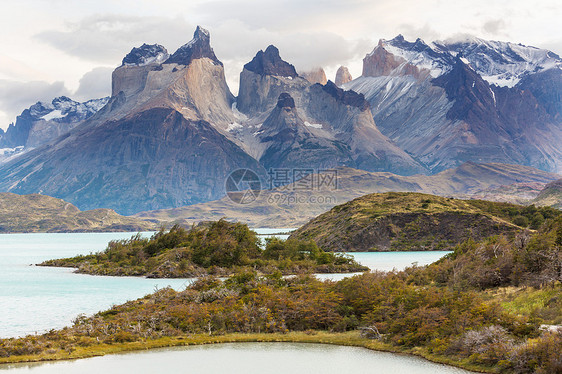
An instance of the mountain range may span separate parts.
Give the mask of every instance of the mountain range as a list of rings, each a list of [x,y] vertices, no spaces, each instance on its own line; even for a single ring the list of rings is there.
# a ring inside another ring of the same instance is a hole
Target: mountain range
[[[171,54],[163,46],[145,44],[131,50],[112,74],[112,97],[80,104],[66,98],[55,99],[51,104],[38,103],[25,111],[5,133],[0,133],[0,145],[9,156],[0,163],[0,190],[21,194],[40,193],[64,199],[81,209],[110,208],[123,214],[202,203],[222,198],[225,194],[225,179],[233,170],[244,168],[252,170],[265,182],[271,169],[324,169],[347,167],[372,172],[390,172],[401,175],[434,174],[467,162],[517,164],[557,173],[562,171],[562,60],[552,52],[516,44],[472,39],[427,43],[419,39],[412,43],[399,36],[391,40],[383,40],[364,58],[362,75],[354,80],[344,66],[339,69],[334,83],[326,80],[322,68],[299,74],[293,65],[282,59],[279,50],[272,45],[258,52],[242,69],[237,98],[232,94],[226,82],[223,64],[214,53],[207,30],[197,27],[192,40]]]

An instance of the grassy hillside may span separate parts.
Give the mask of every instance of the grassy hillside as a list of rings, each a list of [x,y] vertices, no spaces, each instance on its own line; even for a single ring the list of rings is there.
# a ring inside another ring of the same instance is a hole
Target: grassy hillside
[[[539,194],[532,202],[533,203],[539,206],[551,206],[562,210],[562,179],[558,180],[547,184],[544,188]]]
[[[217,220],[223,217],[247,224],[251,227],[298,227],[335,206],[370,193],[397,192],[416,192],[461,198],[471,198],[475,196],[489,200],[523,203],[537,196],[540,190],[548,183],[561,177],[557,174],[549,173],[529,167],[494,163],[486,164],[477,164],[468,162],[458,167],[430,176],[422,175],[404,176],[383,172],[370,172],[348,168],[337,168],[337,189],[329,188],[314,188],[310,190],[304,190],[293,184],[282,188],[262,191],[257,200],[247,205],[236,204],[226,197],[220,200],[172,209],[158,210],[138,213],[135,217],[157,219],[164,222],[175,222],[185,224],[208,220]]]
[[[149,231],[157,229],[158,225],[153,222],[132,217],[121,216],[111,209],[98,209],[86,211],[81,211],[73,205],[63,200],[39,194],[21,195],[10,193],[0,193],[0,233],[53,232],[80,232],[125,231]]]
[[[367,195],[338,206],[312,220],[294,232],[290,237],[305,240],[313,240],[325,250],[334,251],[439,250],[450,249],[459,243],[470,238],[478,240],[494,235],[505,234],[509,236],[526,227],[537,228],[545,219],[557,216],[560,212],[551,208],[526,207],[512,204],[475,200],[462,200],[417,193],[406,193],[391,192],[387,193]]]

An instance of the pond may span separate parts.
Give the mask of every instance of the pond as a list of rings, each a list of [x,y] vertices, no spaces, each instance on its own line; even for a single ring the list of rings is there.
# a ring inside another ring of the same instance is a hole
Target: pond
[[[433,363],[417,357],[373,351],[364,348],[302,343],[229,343],[224,344],[169,348],[61,362],[26,364],[0,365],[0,369],[10,370],[10,373],[57,374],[78,373],[85,374],[104,373],[108,374],[117,373],[154,374],[158,373],[253,374],[309,374],[313,373],[332,374],[342,374],[346,373],[361,374],[467,374],[471,372],[456,368]]]

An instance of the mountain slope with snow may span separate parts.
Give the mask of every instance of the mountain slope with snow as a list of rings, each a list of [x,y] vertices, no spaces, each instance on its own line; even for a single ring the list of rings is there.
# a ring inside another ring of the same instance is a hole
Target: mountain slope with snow
[[[92,100],[80,103],[63,96],[54,99],[50,102],[38,102],[22,112],[17,118],[15,124],[10,125],[5,133],[0,134],[0,149],[13,150],[4,152],[12,154],[16,151],[21,152],[31,148],[37,147],[50,141],[68,132],[82,122],[91,117],[107,104],[109,98],[104,98]]]
[[[400,147],[427,166],[433,173],[467,162],[499,162],[525,165],[556,172],[562,171],[562,101],[562,66],[560,58],[551,52],[509,43],[483,41],[479,39],[426,43],[420,39],[409,43],[401,35],[391,40],[381,40],[371,53],[365,56],[362,76],[342,86],[347,88],[364,94],[371,106],[375,121],[380,130]]]

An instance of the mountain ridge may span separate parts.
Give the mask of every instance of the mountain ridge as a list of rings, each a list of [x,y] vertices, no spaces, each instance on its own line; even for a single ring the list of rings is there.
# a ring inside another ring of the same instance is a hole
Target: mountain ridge
[[[432,176],[420,175],[402,176],[384,172],[370,172],[349,168],[337,168],[337,189],[330,186],[306,190],[299,189],[297,183],[261,192],[256,201],[250,204],[238,204],[225,197],[219,200],[178,208],[136,213],[134,217],[156,219],[162,222],[176,222],[188,225],[202,221],[216,220],[224,217],[247,224],[252,227],[297,227],[304,224],[314,217],[327,211],[334,206],[370,193],[399,192],[415,192],[459,198],[468,199],[475,195],[486,194],[487,199],[503,202],[528,202],[530,194],[534,199],[546,184],[558,179],[559,175],[517,165],[493,164],[482,165],[469,162],[454,169],[450,169]],[[515,196],[511,195],[508,187],[515,184],[532,184],[529,188],[514,191]]]
[[[537,167],[547,171],[562,171],[562,117],[559,93],[562,89],[562,70],[559,56],[544,50],[505,43],[476,40],[425,43],[421,38],[411,43],[401,36],[380,42],[364,59],[364,75],[353,80],[343,68],[339,71],[339,86],[325,79],[322,68],[300,75],[292,64],[282,59],[279,51],[273,44],[255,54],[240,73],[239,97],[232,94],[226,82],[224,67],[211,46],[209,32],[198,25],[191,40],[170,54],[163,46],[144,44],[131,50],[112,74],[112,95],[107,104],[71,129],[22,155],[14,155],[19,149],[9,148],[2,151],[7,161],[0,165],[0,190],[22,193],[46,193],[69,200],[81,208],[104,206],[129,214],[148,209],[169,208],[219,199],[226,194],[224,180],[237,168],[249,168],[264,178],[267,168],[306,168],[311,169],[351,167],[371,172],[390,172],[401,175],[434,174],[472,162],[480,164],[503,163]],[[284,94],[291,98],[292,105],[277,107]],[[529,197],[537,187],[529,186],[517,190]],[[482,194],[500,194],[498,185]],[[489,76],[502,80],[501,85],[490,84]],[[520,70],[524,63],[534,67],[535,71]],[[132,196],[130,203],[123,203],[123,194]],[[179,140],[169,134],[176,130]],[[411,183],[399,177],[400,183]],[[120,139],[122,148],[113,140]]]

